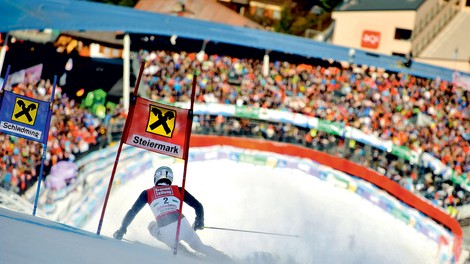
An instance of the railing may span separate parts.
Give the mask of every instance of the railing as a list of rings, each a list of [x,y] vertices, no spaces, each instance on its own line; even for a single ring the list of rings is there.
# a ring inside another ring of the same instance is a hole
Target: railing
[[[465,175],[459,175],[451,168],[443,164],[440,160],[429,153],[411,150],[405,147],[393,144],[391,140],[384,140],[373,135],[367,134],[356,128],[345,126],[337,122],[331,122],[314,117],[305,116],[301,114],[284,111],[223,104],[195,104],[194,109],[194,114],[205,115],[220,115],[228,117],[232,117],[253,119],[270,122],[276,122],[290,124],[302,128],[311,129],[315,129],[337,137],[355,141],[371,147],[385,152],[398,159],[402,159],[416,166],[431,170],[434,174],[442,176],[445,179],[449,179],[456,185],[460,186],[467,191],[470,191],[470,183]],[[176,106],[187,108],[189,103],[177,103]]]

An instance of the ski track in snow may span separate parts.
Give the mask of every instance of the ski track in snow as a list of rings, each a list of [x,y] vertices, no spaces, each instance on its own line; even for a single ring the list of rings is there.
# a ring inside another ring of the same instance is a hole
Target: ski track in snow
[[[186,189],[204,205],[205,215],[205,225],[209,226],[266,232],[299,235],[300,238],[206,229],[197,232],[202,241],[245,263],[396,263],[404,264],[427,263],[437,263],[437,244],[366,200],[353,193],[329,184],[298,170],[260,166],[226,160],[189,162],[186,179]],[[182,185],[183,163],[178,162],[171,164],[156,162],[155,168],[146,171],[127,183],[113,186],[101,231],[102,235],[111,237],[113,232],[118,229],[123,218],[141,192],[153,185],[153,173],[158,165],[170,165],[174,172],[174,184]],[[163,249],[168,247],[151,237],[146,226],[154,218],[147,205],[140,212],[129,227],[125,238]],[[101,209],[88,222],[84,229],[96,233]],[[183,212],[191,224],[195,216],[193,209],[184,203]]]

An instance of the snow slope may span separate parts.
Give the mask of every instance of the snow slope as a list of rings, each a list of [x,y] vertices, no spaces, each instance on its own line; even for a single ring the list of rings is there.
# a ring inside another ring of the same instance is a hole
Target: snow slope
[[[111,263],[118,264],[141,263],[153,263],[157,259],[162,263],[186,264],[203,262],[181,255],[173,256],[171,252],[140,244],[131,244],[98,235],[45,219],[22,213],[11,211],[0,207],[0,259],[0,263],[11,264],[30,264],[34,263],[55,264],[95,264]]]

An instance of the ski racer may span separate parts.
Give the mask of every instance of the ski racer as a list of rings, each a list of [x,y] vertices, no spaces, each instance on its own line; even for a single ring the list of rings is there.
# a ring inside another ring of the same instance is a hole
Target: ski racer
[[[180,205],[182,188],[175,185],[171,185],[173,180],[173,173],[171,168],[166,166],[161,166],[155,171],[154,178],[154,182],[155,186],[142,192],[123,219],[121,226],[113,235],[114,238],[121,240],[126,232],[128,227],[141,209],[148,203],[157,221],[151,221],[147,227],[151,235],[171,248],[174,246]],[[197,252],[204,254],[209,259],[222,261],[231,259],[228,256],[212,247],[204,244],[195,231],[204,229],[204,212],[202,204],[188,192],[185,189],[184,202],[190,206],[195,210],[196,217],[192,228],[186,217],[183,215],[181,220],[179,240],[185,241],[191,248]]]

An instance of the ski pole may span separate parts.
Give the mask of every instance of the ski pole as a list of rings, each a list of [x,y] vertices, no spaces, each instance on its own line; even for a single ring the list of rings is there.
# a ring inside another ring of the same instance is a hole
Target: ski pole
[[[294,237],[300,237],[297,235],[286,234],[276,233],[264,232],[247,230],[235,229],[218,227],[204,226],[204,228],[209,229],[220,230],[229,231],[242,232],[253,233],[269,235],[283,236]]]

